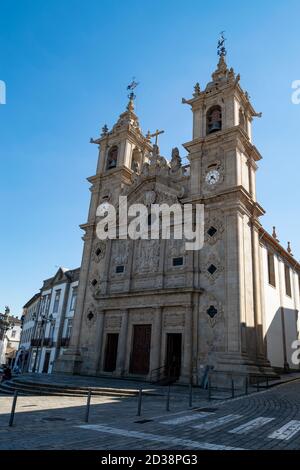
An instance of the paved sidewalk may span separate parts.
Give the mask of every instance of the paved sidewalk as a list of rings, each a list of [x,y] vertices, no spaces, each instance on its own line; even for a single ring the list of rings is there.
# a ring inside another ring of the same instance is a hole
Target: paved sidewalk
[[[86,397],[53,397],[42,396],[34,397],[24,396],[18,398],[14,427],[8,427],[9,414],[13,397],[0,397],[0,449],[104,449],[108,450],[123,449],[258,449],[300,449],[300,379],[247,396],[225,401],[209,401],[205,398],[198,396],[193,404],[193,410],[188,407],[188,393],[171,393],[170,412],[166,412],[166,396],[144,396],[142,406],[142,417],[137,417],[137,397],[123,397],[115,398],[100,396],[92,398],[89,423],[84,423]]]

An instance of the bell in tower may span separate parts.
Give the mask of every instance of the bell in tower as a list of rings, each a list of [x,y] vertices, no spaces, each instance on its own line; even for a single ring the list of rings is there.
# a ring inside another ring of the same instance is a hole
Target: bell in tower
[[[219,131],[222,129],[222,116],[221,107],[219,106],[214,106],[208,111],[207,116],[207,134],[210,134],[214,132]]]

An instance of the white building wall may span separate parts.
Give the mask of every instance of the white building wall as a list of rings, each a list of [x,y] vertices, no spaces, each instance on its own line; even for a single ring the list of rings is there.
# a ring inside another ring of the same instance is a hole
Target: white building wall
[[[284,368],[285,357],[290,369],[299,369],[298,365],[293,364],[291,358],[294,351],[292,348],[292,343],[299,338],[299,321],[298,317],[299,305],[299,279],[297,273],[290,269],[292,292],[291,298],[286,294],[285,277],[284,267],[287,263],[278,253],[274,253],[276,288],[269,284],[268,265],[268,249],[266,245],[262,245],[261,248],[263,275],[264,309],[264,335],[266,339],[267,349],[267,355],[273,367]]]

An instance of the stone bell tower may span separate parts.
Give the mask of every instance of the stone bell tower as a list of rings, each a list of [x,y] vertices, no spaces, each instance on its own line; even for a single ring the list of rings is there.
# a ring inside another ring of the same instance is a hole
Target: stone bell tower
[[[99,286],[100,282],[105,286],[107,273],[100,278],[99,271],[107,272],[107,264],[111,260],[105,258],[106,243],[98,239],[96,233],[96,212],[99,205],[104,202],[108,202],[117,207],[119,196],[125,188],[131,185],[135,178],[140,174],[143,164],[147,162],[152,148],[150,141],[150,135],[144,136],[141,130],[137,116],[134,111],[134,94],[130,93],[126,110],[120,115],[118,120],[111,130],[105,125],[99,138],[90,140],[90,143],[99,145],[99,154],[96,174],[88,179],[91,184],[91,197],[87,223],[80,226],[84,231],[84,244],[81,267],[77,303],[69,349],[61,356],[55,365],[55,372],[96,374],[98,369],[98,362],[99,352],[97,348],[99,340],[102,320],[94,304],[93,293]]]
[[[251,104],[247,92],[243,91],[239,83],[240,76],[235,74],[233,69],[228,69],[225,58],[226,52],[223,39],[219,44],[219,61],[210,81],[202,92],[197,82],[192,99],[182,101],[190,106],[193,114],[193,137],[191,141],[184,144],[190,161],[190,193],[191,201],[205,204],[205,244],[199,254],[201,270],[200,283],[205,293],[201,298],[200,317],[200,331],[198,360],[199,364],[211,364],[218,370],[238,371],[247,373],[271,370],[266,360],[262,330],[263,318],[261,284],[262,286],[259,243],[259,217],[265,213],[256,200],[256,186],[255,179],[257,163],[262,157],[252,142],[251,125],[253,118],[260,115],[256,113]],[[209,327],[204,318],[209,320]]]

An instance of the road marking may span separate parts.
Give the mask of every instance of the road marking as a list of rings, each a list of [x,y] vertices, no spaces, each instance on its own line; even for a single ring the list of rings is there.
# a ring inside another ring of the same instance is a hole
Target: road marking
[[[172,436],[163,436],[147,433],[132,431],[125,429],[114,428],[106,426],[100,425],[80,425],[79,428],[120,436],[131,438],[138,439],[165,444],[169,446],[181,446],[194,449],[205,450],[244,450],[246,449],[215,444],[203,442],[199,442],[186,439],[176,438]]]
[[[287,423],[287,424],[280,428],[276,431],[269,435],[268,438],[273,439],[288,440],[296,434],[300,429],[300,421],[296,420],[292,420]]]
[[[210,416],[215,413],[209,412],[200,412],[192,415],[188,415],[181,417],[179,417],[172,419],[164,421],[160,421],[160,424],[173,425],[185,424],[185,423]]]
[[[250,432],[254,429],[262,426],[266,424],[275,419],[275,418],[262,417],[258,417],[248,422],[229,431],[229,433],[242,434],[244,434]]]
[[[192,427],[195,428],[199,430],[209,430],[223,425],[228,423],[232,421],[244,417],[240,415],[234,415],[230,414],[210,421],[208,421],[199,425],[196,425]]]

